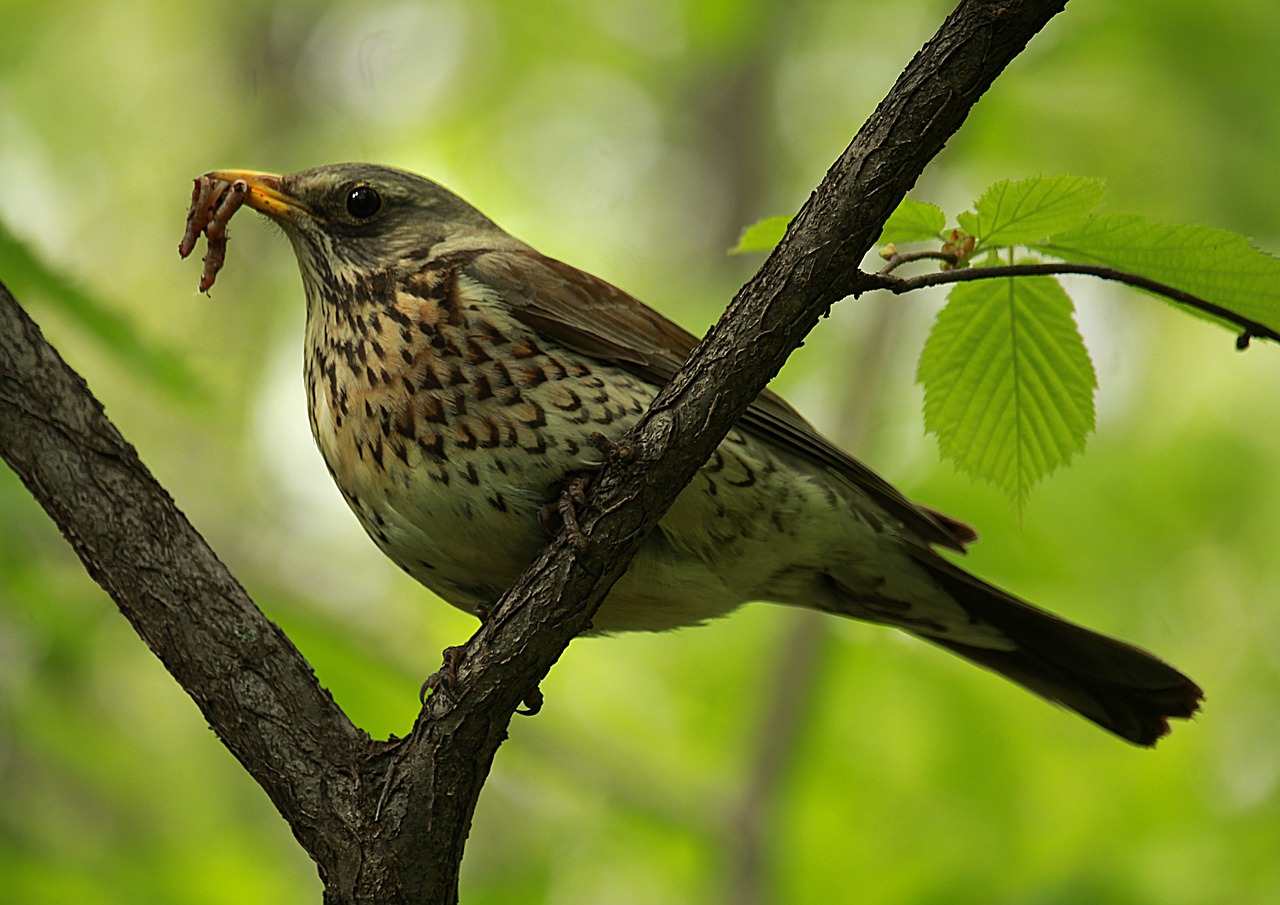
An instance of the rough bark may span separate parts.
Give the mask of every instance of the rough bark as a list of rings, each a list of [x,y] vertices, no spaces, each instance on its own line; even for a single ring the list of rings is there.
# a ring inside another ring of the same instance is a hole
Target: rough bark
[[[280,630],[259,612],[107,419],[82,380],[61,361],[7,291],[0,291],[0,450],[138,632],[197,703],[216,733],[267,792],[319,868],[327,902],[442,903],[456,902],[458,871],[474,808],[513,711],[581,630],[645,537],[741,413],[833,302],[872,284],[857,268],[888,216],[1000,72],[1065,4],[1057,2],[964,1],[914,59],[797,215],[785,238],[606,465],[578,519],[590,544],[580,551],[562,535],[549,545],[458,655],[456,693],[432,696],[408,738],[375,743],[352,724],[315,680],[310,667]]]

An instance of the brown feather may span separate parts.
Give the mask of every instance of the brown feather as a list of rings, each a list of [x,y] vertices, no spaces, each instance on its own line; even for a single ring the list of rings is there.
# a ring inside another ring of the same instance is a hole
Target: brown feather
[[[516,318],[533,329],[583,354],[610,361],[656,385],[666,385],[697,343],[696,337],[616,286],[569,265],[526,248],[483,251],[464,269],[475,279],[498,293]],[[912,503],[878,474],[831,443],[777,394],[766,388],[751,405],[738,425],[832,472],[870,497],[923,541],[962,552],[977,534],[963,523]]]
[[[1168,718],[1189,718],[1198,711],[1204,694],[1193,681],[1147,652],[1069,622],[1000,590],[926,550],[917,559],[973,619],[994,627],[1017,645],[1013,650],[992,650],[932,636],[921,636],[969,660],[1001,674],[1049,700],[1069,708],[1123,738],[1140,745],[1150,746],[1169,731]]]

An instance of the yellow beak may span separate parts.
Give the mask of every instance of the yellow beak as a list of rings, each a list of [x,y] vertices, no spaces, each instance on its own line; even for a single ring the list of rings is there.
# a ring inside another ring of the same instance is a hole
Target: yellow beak
[[[242,180],[249,188],[244,202],[249,207],[278,220],[296,220],[298,214],[310,214],[309,208],[299,200],[283,192],[281,188],[281,176],[262,172],[239,170],[209,172],[208,177],[230,183]]]

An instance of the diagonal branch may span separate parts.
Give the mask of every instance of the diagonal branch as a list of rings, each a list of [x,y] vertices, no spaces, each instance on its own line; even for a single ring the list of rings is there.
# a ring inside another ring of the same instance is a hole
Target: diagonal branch
[[[228,748],[248,768],[289,821],[297,838],[320,860],[333,849],[328,829],[350,804],[342,789],[369,740],[347,718],[315,680],[310,666],[278,627],[263,616],[109,420],[83,380],[53,350],[4,285],[0,283],[0,452],[60,529],[94,579],[111,595],[126,618],[192,698]]]
[[[900,294],[928,287],[976,280],[1044,275],[1086,275],[1121,283],[1159,295],[1176,303],[1190,307],[1241,328],[1242,332],[1236,344],[1244,349],[1252,337],[1280,342],[1280,334],[1273,328],[1188,292],[1152,279],[1103,265],[1061,262],[1045,262],[985,267],[975,267],[934,272],[905,278],[891,275],[887,270],[865,276],[867,288],[877,288]],[[955,257],[931,253],[920,257],[940,257],[954,261]]]

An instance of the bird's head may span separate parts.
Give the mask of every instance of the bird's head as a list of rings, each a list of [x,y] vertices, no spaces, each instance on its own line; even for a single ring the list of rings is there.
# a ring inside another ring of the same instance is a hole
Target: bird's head
[[[245,204],[269,217],[281,227],[293,245],[309,297],[335,291],[372,276],[420,265],[436,246],[504,245],[516,242],[471,205],[437,183],[407,171],[372,164],[348,163],[318,167],[283,176],[249,171],[224,171],[208,174],[229,183],[242,179],[248,187]]]

